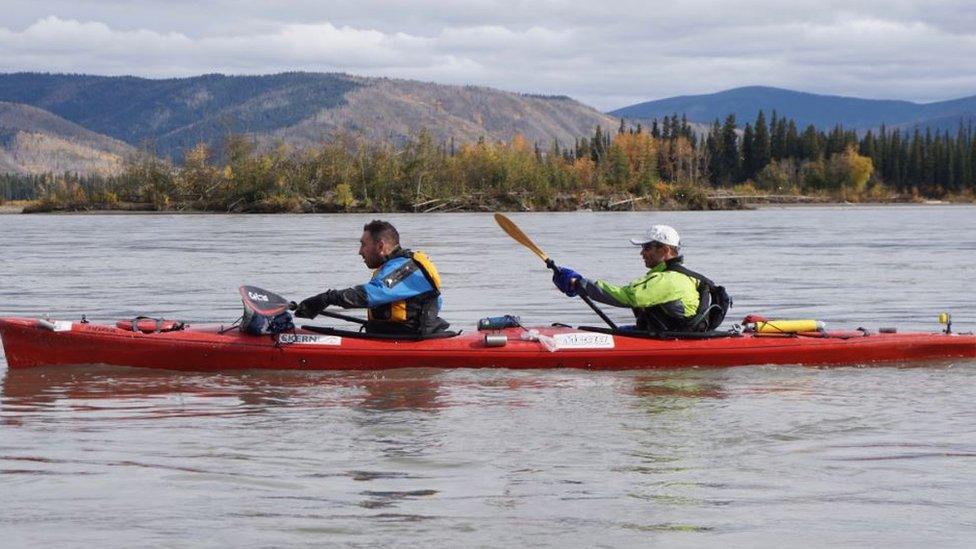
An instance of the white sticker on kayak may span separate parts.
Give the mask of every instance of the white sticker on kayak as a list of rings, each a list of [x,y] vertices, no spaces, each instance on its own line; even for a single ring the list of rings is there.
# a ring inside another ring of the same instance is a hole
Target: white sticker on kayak
[[[63,321],[59,320],[53,322],[53,331],[56,332],[71,331],[73,322],[69,321]]]
[[[555,334],[552,336],[556,343],[558,349],[609,349],[614,348],[614,340],[612,335],[599,333],[564,333],[560,334]]]
[[[341,345],[342,338],[340,336],[328,335],[319,335],[297,334],[283,333],[278,335],[278,342],[281,344],[295,344],[318,345],[327,345],[336,346]]]

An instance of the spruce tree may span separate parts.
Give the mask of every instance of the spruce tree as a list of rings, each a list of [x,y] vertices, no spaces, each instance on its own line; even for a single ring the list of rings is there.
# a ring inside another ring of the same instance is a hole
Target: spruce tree
[[[707,155],[707,171],[710,182],[714,185],[718,185],[721,180],[722,174],[723,149],[721,137],[722,128],[718,119],[715,119],[708,134],[705,147]]]
[[[754,174],[759,173],[770,161],[772,156],[771,151],[771,143],[769,131],[766,122],[764,113],[761,109],[757,116],[754,133],[754,151],[752,155],[755,163],[753,170]]]
[[[604,145],[604,139],[602,129],[598,124],[595,131],[593,139],[591,143],[591,158],[595,163],[600,164],[606,155],[606,149]]]
[[[744,129],[741,146],[742,156],[742,173],[743,179],[748,180],[755,178],[756,169],[754,134],[751,124],[747,123]]]
[[[808,160],[815,161],[821,158],[823,151],[818,132],[815,126],[811,124],[807,126],[800,138],[800,153],[799,157]]]
[[[722,149],[720,182],[726,184],[740,181],[741,162],[739,145],[736,130],[737,129],[736,118],[734,114],[729,114],[721,130]]]
[[[798,131],[795,121],[790,119],[786,127],[785,150],[786,152],[784,157],[789,157],[798,158],[802,157],[802,153]]]

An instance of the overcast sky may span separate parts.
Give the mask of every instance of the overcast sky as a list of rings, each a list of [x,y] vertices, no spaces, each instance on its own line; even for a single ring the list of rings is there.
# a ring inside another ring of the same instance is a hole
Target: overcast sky
[[[565,94],[603,110],[676,95],[707,93],[744,85],[769,85],[811,92],[927,102],[976,94],[976,10],[971,1],[847,0],[650,1],[472,0],[333,1],[181,0],[0,0],[0,72],[34,71],[169,77],[210,73],[257,74],[296,70],[397,77],[451,84],[475,84],[528,93]]]

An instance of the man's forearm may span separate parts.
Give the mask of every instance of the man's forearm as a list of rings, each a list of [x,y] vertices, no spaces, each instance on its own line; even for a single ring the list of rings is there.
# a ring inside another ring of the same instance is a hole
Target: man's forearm
[[[579,291],[595,301],[605,304],[617,307],[630,308],[631,305],[622,301],[615,296],[605,291],[594,282],[584,278],[578,279]]]

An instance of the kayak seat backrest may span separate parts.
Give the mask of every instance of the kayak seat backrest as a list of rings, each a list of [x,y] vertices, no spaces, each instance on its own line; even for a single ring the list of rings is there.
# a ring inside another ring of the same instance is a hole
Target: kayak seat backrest
[[[697,332],[708,331],[708,326],[707,316],[713,305],[711,299],[711,294],[708,290],[708,286],[703,283],[699,283],[700,291],[700,302],[696,314],[688,323],[688,331]]]
[[[723,286],[716,285],[713,281],[697,272],[688,269],[679,263],[668,264],[668,269],[684,274],[698,281],[699,305],[695,314],[687,324],[685,330],[690,331],[708,331],[717,329],[723,322],[727,313],[734,302]]]
[[[733,305],[733,300],[724,287],[709,284],[707,291],[709,295],[709,305],[700,314],[703,320],[707,321],[707,325],[706,330],[717,330],[724,320],[730,307]]]
[[[688,322],[688,330],[694,332],[703,332],[716,329],[720,325],[726,315],[727,308],[723,308],[721,304],[712,302],[712,293],[707,286],[703,284],[704,289],[701,293],[700,304],[695,316]],[[724,287],[717,287],[716,290],[724,291]]]

